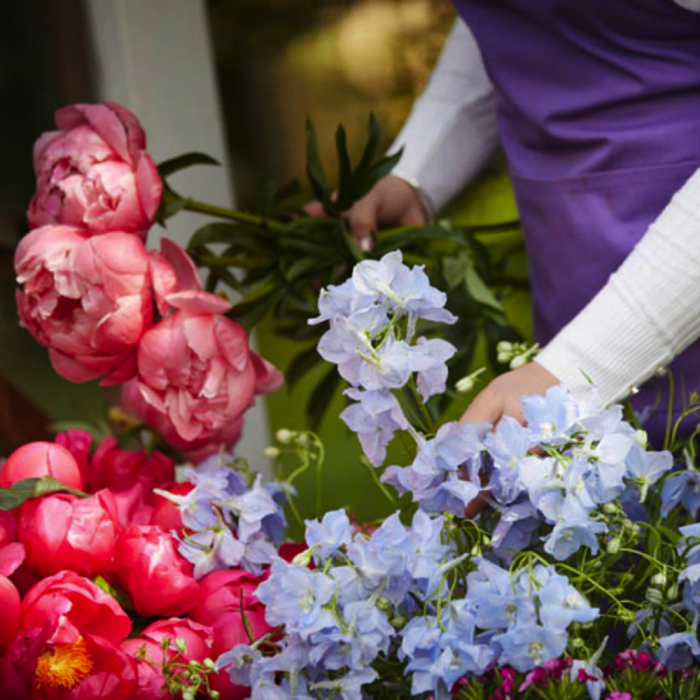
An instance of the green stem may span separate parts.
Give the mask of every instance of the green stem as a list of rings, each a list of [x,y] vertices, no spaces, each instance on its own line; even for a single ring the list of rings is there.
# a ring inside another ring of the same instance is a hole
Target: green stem
[[[675,386],[673,374],[670,370],[668,373],[668,385],[669,383],[666,427],[664,439],[664,449],[670,449],[671,434],[673,418],[673,412],[675,393]]]
[[[214,216],[252,225],[276,231],[282,231],[286,228],[283,224],[252,214],[210,204],[191,199],[187,199],[183,210]]]

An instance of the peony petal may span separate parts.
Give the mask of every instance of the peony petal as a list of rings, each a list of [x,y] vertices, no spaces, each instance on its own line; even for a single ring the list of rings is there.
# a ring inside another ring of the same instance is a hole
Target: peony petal
[[[218,316],[214,318],[216,337],[219,349],[226,358],[229,363],[238,371],[243,371],[247,366],[249,362],[251,353],[249,346],[248,337],[244,328],[239,324],[223,316]]]
[[[152,222],[155,217],[161,202],[163,193],[163,182],[159,174],[156,166],[151,157],[147,153],[143,152],[138,155],[136,170],[136,185],[140,202],[147,219]]]
[[[197,269],[192,259],[184,249],[168,238],[161,239],[161,251],[163,255],[173,268],[175,272],[177,280],[177,289],[173,291],[203,290],[203,286]]]
[[[0,549],[0,575],[8,577],[15,573],[15,572],[25,560],[25,548],[23,544],[19,542],[13,542]]]
[[[276,367],[256,353],[252,352],[251,357],[252,363],[255,371],[256,379],[255,394],[265,394],[277,391],[284,384],[284,376]]]
[[[171,307],[194,314],[221,314],[227,312],[231,307],[231,303],[227,300],[219,296],[202,291],[194,290],[186,290],[167,295],[166,301]]]
[[[52,348],[49,348],[49,355],[51,363],[55,371],[61,376],[69,381],[76,383],[80,383],[96,379],[100,374],[100,372],[96,372],[85,367],[84,365]]]

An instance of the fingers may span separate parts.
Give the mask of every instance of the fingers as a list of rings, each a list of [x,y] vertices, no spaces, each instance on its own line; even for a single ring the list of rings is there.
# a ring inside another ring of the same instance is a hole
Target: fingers
[[[313,201],[303,207],[304,212],[308,215],[312,217],[318,218],[322,218],[326,216],[326,213],[321,202],[317,201]]]
[[[374,234],[377,229],[377,217],[379,205],[377,197],[371,194],[356,203],[347,216],[348,225],[354,238],[362,251],[367,252],[371,250],[374,246]]]

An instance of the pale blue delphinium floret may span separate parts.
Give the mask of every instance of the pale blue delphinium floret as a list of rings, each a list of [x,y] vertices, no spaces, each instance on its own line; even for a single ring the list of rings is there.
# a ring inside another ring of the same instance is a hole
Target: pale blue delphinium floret
[[[352,388],[345,391],[345,395],[356,401],[341,412],[340,417],[352,431],[357,433],[360,443],[367,458],[375,467],[383,464],[386,458],[386,448],[393,438],[396,430],[404,430],[408,428],[408,423],[395,396],[389,390],[367,391]]]
[[[525,623],[493,637],[493,643],[497,644],[502,650],[499,659],[499,663],[509,665],[521,672],[526,672],[552,659],[557,658],[563,654],[566,648],[568,637],[566,630],[555,627],[547,627],[534,623]]]
[[[485,437],[484,445],[493,461],[493,469],[488,487],[496,500],[503,504],[512,503],[522,492],[524,487],[520,479],[520,462],[527,457],[527,453],[533,446],[530,431],[511,416],[503,416],[494,430]]]
[[[262,485],[262,475],[257,475],[252,487],[241,494],[232,496],[223,501],[217,503],[224,511],[228,511],[236,518],[238,539],[245,543],[262,530],[263,526],[263,520],[269,516],[275,515],[279,512],[279,507],[268,490]]]
[[[296,633],[305,638],[318,631],[327,627],[333,627],[337,625],[332,613],[326,607],[333,596],[336,586],[332,578],[321,571],[312,571],[305,567],[292,564],[278,558],[272,562],[270,577],[257,588],[256,596],[266,607],[266,619],[270,625],[284,625],[289,632]]]
[[[674,670],[688,668],[693,664],[694,660],[700,658],[700,644],[696,632],[685,632],[683,633],[676,633],[660,637],[659,642],[660,646],[657,652],[658,661],[666,667]]]
[[[545,396],[527,396],[522,398],[523,412],[534,442],[554,444],[567,437],[567,433],[575,424],[579,416],[579,412],[575,403],[564,386],[560,385],[551,388],[547,391]]]
[[[366,260],[356,265],[351,278],[356,292],[364,296],[377,299],[391,307],[394,311],[407,314],[417,318],[450,324],[456,322],[456,317],[443,308],[447,300],[445,293],[433,288],[422,266],[416,266],[409,268],[402,263],[402,255],[400,251],[392,251],[384,256],[378,261]]]
[[[417,371],[417,377],[416,382],[418,390],[423,400],[427,401],[430,397],[444,393],[448,374],[446,362],[456,353],[456,348],[450,343],[441,339],[428,339],[421,337],[416,342],[415,351],[430,359],[433,363],[428,367]]]
[[[226,527],[220,527],[194,532],[181,541],[178,550],[180,554],[194,565],[193,577],[198,580],[211,572],[223,569],[240,566],[246,548],[244,544],[234,537],[230,530]]]
[[[347,547],[352,539],[353,530],[348,517],[344,510],[337,510],[325,513],[320,523],[317,519],[305,521],[306,528],[305,535],[305,540],[308,546],[313,548],[315,560],[320,563],[324,563],[339,552],[342,547]]]
[[[688,511],[692,518],[696,518],[700,509],[700,472],[689,468],[684,468],[669,476],[663,483],[661,495],[662,505],[661,514],[664,518],[668,516],[672,510],[680,504]]]
[[[602,522],[583,518],[573,519],[565,518],[556,524],[552,531],[545,539],[545,551],[560,561],[565,561],[583,546],[587,546],[594,557],[597,553],[599,548],[597,535],[607,531],[607,526]]]

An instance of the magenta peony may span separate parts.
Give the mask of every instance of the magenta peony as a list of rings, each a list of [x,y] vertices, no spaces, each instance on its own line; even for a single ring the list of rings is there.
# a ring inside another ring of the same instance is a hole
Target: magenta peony
[[[153,308],[149,256],[142,242],[134,236],[119,231],[91,238],[84,231],[66,226],[49,226],[34,230],[20,242],[15,255],[16,278],[23,288],[16,293],[21,322],[38,341],[50,349],[50,357],[55,370],[66,379],[76,382],[86,381],[107,373],[103,384],[121,383],[135,374],[135,353],[139,341],[153,320]]]
[[[136,688],[136,669],[134,661],[118,647],[131,631],[131,621],[114,599],[89,580],[71,572],[62,572],[43,580],[29,591],[22,602],[22,615],[17,633],[10,642],[4,661],[11,660],[12,673],[0,675],[0,697],[22,698],[19,682],[32,698],[50,698],[54,700],[77,700],[87,698],[98,700],[128,700]],[[4,660],[0,659],[0,670]]]
[[[38,189],[27,214],[32,227],[61,224],[84,228],[91,234],[100,234],[116,230],[138,235],[145,239],[154,219],[162,197],[163,183],[151,158],[145,151],[145,134],[136,117],[124,107],[108,102],[95,105],[72,105],[56,112],[56,123],[60,130],[44,134],[34,145],[34,164]]]
[[[168,663],[185,665],[190,661],[203,662],[207,657],[213,660],[212,647],[212,629],[187,619],[172,618],[155,622],[148,626],[138,637],[127,640],[120,647],[136,660],[138,668],[138,689],[131,700],[156,700],[166,697],[163,693],[164,679],[161,665],[164,659]],[[175,640],[183,640],[185,649],[184,654],[175,647]],[[174,676],[186,683],[181,673],[176,672]],[[170,640],[170,644],[164,651],[161,644],[165,644],[165,640]]]
[[[69,570],[85,576],[104,575],[111,570],[115,547],[120,529],[117,507],[113,494],[105,489],[87,498],[81,498],[68,494],[56,494],[25,502],[19,509],[17,533],[19,541],[24,544],[26,553],[26,564],[30,572],[40,576],[49,576],[63,570]]]
[[[196,604],[199,586],[192,576],[193,566],[177,552],[177,542],[172,535],[155,526],[131,525],[120,537],[115,552],[115,571],[118,582],[130,596],[137,612],[145,617],[162,616],[175,616],[185,614]]]
[[[66,486],[83,490],[83,479],[78,463],[70,452],[62,446],[47,442],[34,442],[23,445],[13,452],[0,469],[0,486],[7,487],[19,481],[30,478],[40,478],[44,476],[52,476]]]

